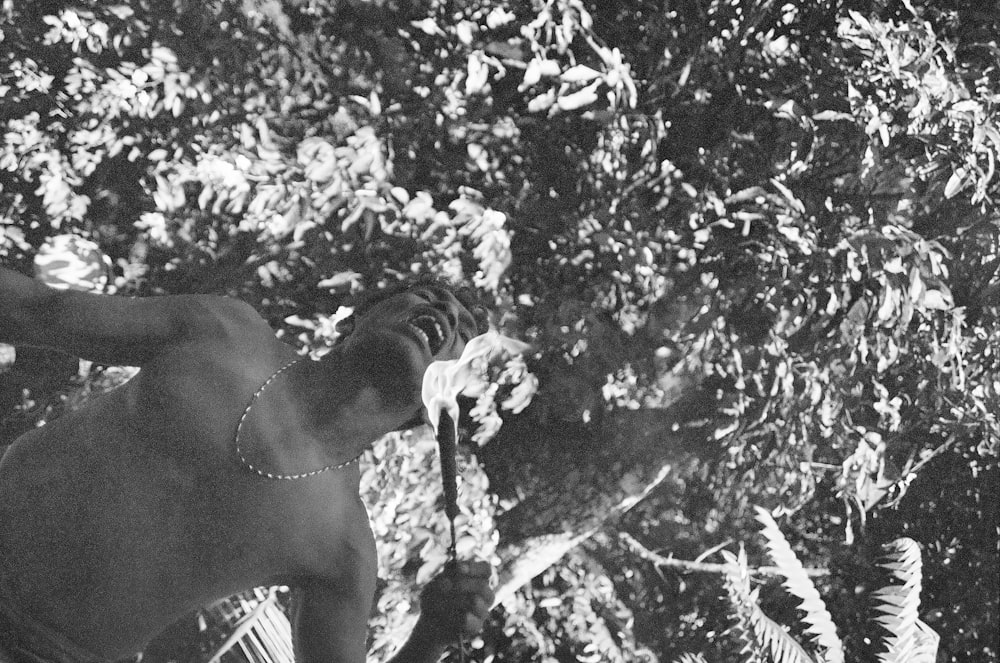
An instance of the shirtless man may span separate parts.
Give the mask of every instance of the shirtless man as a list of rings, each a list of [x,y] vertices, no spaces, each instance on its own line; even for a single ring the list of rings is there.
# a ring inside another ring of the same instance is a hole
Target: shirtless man
[[[141,367],[130,382],[16,440],[0,461],[0,651],[15,649],[35,649],[22,660],[109,661],[131,656],[178,617],[221,598],[260,585],[292,586],[296,662],[361,663],[366,656],[366,633],[376,580],[375,544],[359,494],[358,456],[378,437],[420,421],[422,375],[432,360],[458,358],[466,342],[480,331],[474,318],[447,290],[423,285],[356,310],[351,331],[320,361],[302,360],[248,304],[230,298],[196,295],[130,299],[56,290],[0,267],[0,342],[48,347],[100,363]],[[486,564],[466,563],[430,583],[422,598],[422,615],[394,662],[435,661],[460,632],[467,636],[479,631],[492,599]]]

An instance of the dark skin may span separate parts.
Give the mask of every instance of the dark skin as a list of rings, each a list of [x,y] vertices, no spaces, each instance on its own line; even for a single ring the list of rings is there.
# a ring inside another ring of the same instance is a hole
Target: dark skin
[[[19,605],[32,617],[109,660],[130,656],[182,614],[256,585],[292,586],[296,660],[302,663],[362,663],[376,577],[375,543],[358,493],[360,474],[357,464],[298,480],[268,480],[251,472],[239,462],[233,445],[236,424],[252,396],[273,373],[298,357],[250,306],[234,299],[198,295],[132,299],[52,290],[40,283],[0,267],[0,342],[48,347],[101,363],[141,367],[130,382],[17,439],[0,461],[0,542]],[[281,374],[256,399],[244,423],[241,446],[249,462],[272,473],[293,474],[351,460],[381,436],[419,419],[422,375],[431,361],[457,358],[476,330],[474,318],[446,291],[425,286],[390,297],[360,315],[351,333],[320,361],[302,361]],[[486,564],[465,562],[431,583],[423,594],[421,615],[407,643],[394,658],[395,663],[436,661],[459,634],[469,637],[480,630],[493,598]]]

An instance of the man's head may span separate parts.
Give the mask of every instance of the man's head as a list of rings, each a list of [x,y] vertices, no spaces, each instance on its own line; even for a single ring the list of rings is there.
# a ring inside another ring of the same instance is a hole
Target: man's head
[[[422,281],[412,285],[390,287],[359,297],[354,303],[353,315],[340,323],[337,329],[343,334],[338,344],[341,356],[362,364],[372,384],[382,395],[387,404],[399,407],[416,407],[418,416],[403,427],[419,426],[420,393],[424,372],[433,361],[458,359],[468,341],[489,329],[487,309],[477,302],[471,291],[456,289],[437,281]]]
[[[338,331],[345,335],[349,334],[354,330],[356,322],[374,307],[388,299],[409,292],[424,292],[437,293],[439,297],[445,298],[449,295],[471,315],[476,327],[476,335],[484,333],[490,329],[490,312],[476,292],[471,288],[464,286],[454,286],[442,279],[428,277],[413,283],[398,283],[379,289],[368,290],[356,296],[349,304],[353,309],[353,314],[338,325]]]

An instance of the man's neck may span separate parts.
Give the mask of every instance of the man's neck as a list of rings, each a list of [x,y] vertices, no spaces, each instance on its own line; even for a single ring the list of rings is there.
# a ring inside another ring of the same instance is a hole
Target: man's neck
[[[370,366],[345,356],[335,348],[319,361],[304,360],[290,369],[287,386],[305,432],[323,444],[332,461],[338,462],[352,458],[361,453],[380,437],[399,428],[416,416],[420,406],[417,399],[387,398],[383,390],[378,389],[370,375]]]

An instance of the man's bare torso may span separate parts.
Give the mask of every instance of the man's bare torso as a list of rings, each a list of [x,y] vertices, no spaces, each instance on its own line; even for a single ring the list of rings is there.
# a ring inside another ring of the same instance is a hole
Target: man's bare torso
[[[35,618],[59,630],[79,644],[110,658],[128,655],[183,613],[252,585],[293,582],[299,577],[339,578],[345,595],[369,592],[374,579],[374,544],[358,493],[357,465],[298,481],[264,479],[246,470],[233,449],[236,424],[252,396],[275,371],[296,357],[290,348],[276,340],[263,320],[254,321],[221,319],[218,334],[167,350],[145,364],[133,381],[19,438],[0,462],[0,549],[4,571],[12,578],[21,605]],[[293,404],[278,379],[256,400],[244,426],[243,440],[249,454],[267,448],[289,449],[288,464],[320,462],[310,456],[308,434],[302,429]],[[259,463],[279,462],[283,459],[258,455]]]

